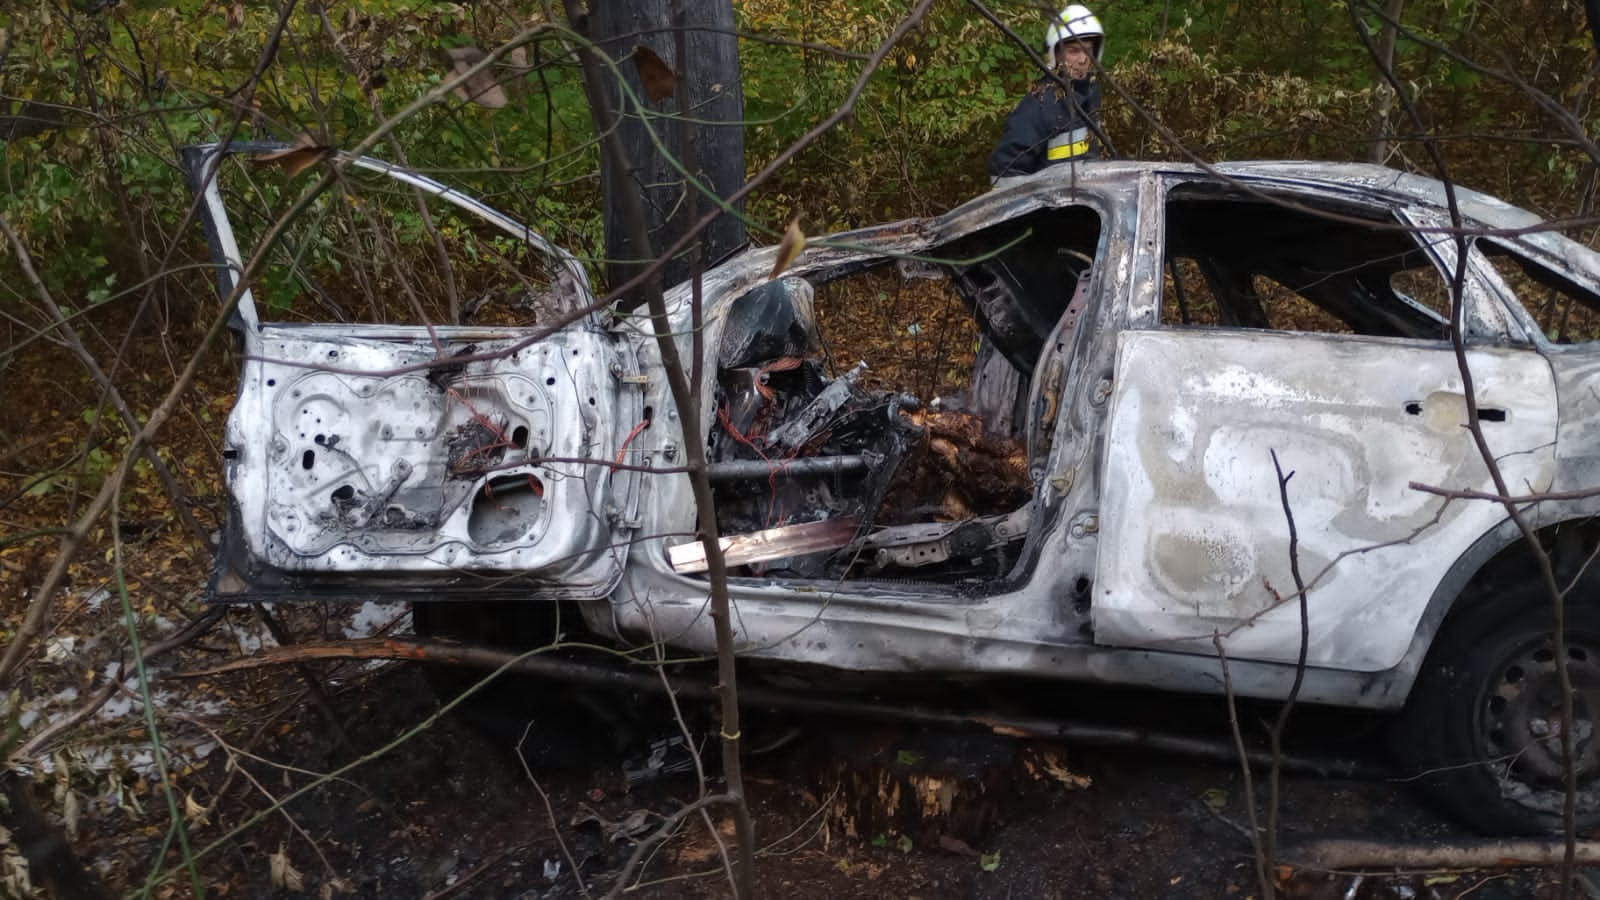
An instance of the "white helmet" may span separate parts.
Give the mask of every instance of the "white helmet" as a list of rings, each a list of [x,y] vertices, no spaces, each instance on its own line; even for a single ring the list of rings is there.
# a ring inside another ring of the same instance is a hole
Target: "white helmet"
[[[1045,44],[1045,55],[1048,60],[1052,58],[1056,44],[1064,40],[1087,39],[1093,43],[1095,60],[1099,62],[1104,42],[1104,31],[1100,22],[1088,8],[1079,4],[1073,4],[1063,8],[1047,30]]]

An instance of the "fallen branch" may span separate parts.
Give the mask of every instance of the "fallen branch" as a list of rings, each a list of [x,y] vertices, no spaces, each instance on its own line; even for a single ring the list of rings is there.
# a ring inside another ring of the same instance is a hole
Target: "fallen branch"
[[[482,668],[497,668],[521,654],[436,640],[395,638],[368,638],[348,641],[304,643],[276,647],[201,670],[173,674],[187,678],[207,677],[230,672],[319,660],[346,659],[389,659],[444,663]],[[534,657],[519,662],[509,670],[543,675],[553,668],[550,661]]]
[[[1401,869],[1424,870],[1504,868],[1531,866],[1552,866],[1561,864],[1567,849],[1563,842],[1529,839],[1464,841],[1449,843],[1397,843],[1350,839],[1329,839],[1308,842],[1285,848],[1281,854],[1283,861],[1300,867],[1328,870],[1367,869]],[[1600,863],[1600,842],[1586,841],[1576,844],[1576,862],[1582,864]]]
[[[752,685],[741,690],[741,702],[750,707],[778,707],[795,711],[879,721],[899,721],[946,728],[984,728],[1002,736],[1064,741],[1096,746],[1134,748],[1228,763],[1237,760],[1235,748],[1227,741],[1142,728],[983,712],[973,713],[790,692]],[[547,655],[524,656],[517,652],[431,639],[403,638],[370,638],[358,640],[302,644],[268,649],[203,670],[176,674],[188,678],[205,677],[229,672],[316,660],[353,659],[390,659],[458,665],[536,676],[597,687],[662,694],[669,684],[654,671],[662,663],[606,665]],[[1389,774],[1374,766],[1350,760],[1285,755],[1280,762],[1283,771],[1326,777],[1373,779]],[[670,690],[681,699],[714,700],[718,696],[715,684],[694,678],[673,679]],[[1266,768],[1274,759],[1270,753],[1250,749],[1245,756],[1253,767]]]

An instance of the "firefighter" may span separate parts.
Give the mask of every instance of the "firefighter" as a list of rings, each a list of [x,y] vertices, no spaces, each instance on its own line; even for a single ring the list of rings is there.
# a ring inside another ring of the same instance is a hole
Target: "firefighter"
[[[1065,7],[1047,29],[1045,44],[1046,56],[1054,67],[1054,75],[1045,75],[1036,80],[1007,119],[1002,135],[988,160],[990,179],[1034,173],[1043,167],[1057,163],[1098,158],[1100,154],[1095,117],[1100,107],[1101,89],[1092,77],[1103,52],[1104,31],[1098,19],[1083,5],[1075,4]]]

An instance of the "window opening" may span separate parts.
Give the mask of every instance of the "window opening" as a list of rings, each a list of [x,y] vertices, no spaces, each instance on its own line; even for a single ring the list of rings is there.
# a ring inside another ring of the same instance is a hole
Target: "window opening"
[[[1013,569],[1028,531],[1032,483],[1025,437],[1028,393],[1041,355],[1093,262],[1101,232],[1099,216],[1089,209],[1046,210],[978,232],[928,252],[938,261],[882,259],[770,282],[731,302],[716,350],[715,416],[706,444],[717,491],[719,528],[735,542],[776,545],[743,565],[743,574],[808,578],[911,578],[991,589]]]
[[[1600,340],[1600,296],[1504,244],[1486,239],[1477,241],[1475,245],[1532,318],[1549,341],[1561,344],[1582,343]]]
[[[1162,324],[1177,326],[1257,328],[1290,331],[1442,339],[1448,335],[1449,284],[1412,234],[1401,228],[1392,213],[1297,195],[1284,195],[1285,205],[1207,185],[1190,184],[1172,189],[1168,201]]]

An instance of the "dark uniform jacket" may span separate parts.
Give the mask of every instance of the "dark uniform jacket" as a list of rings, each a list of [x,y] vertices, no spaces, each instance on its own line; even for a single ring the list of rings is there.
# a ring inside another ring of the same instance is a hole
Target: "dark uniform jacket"
[[[989,157],[988,168],[992,177],[1030,174],[1054,163],[1098,158],[1101,150],[1089,124],[1098,113],[1101,97],[1100,86],[1090,79],[1069,80],[1072,90],[1068,92],[1049,76],[1038,79],[1008,117],[1001,138]]]

